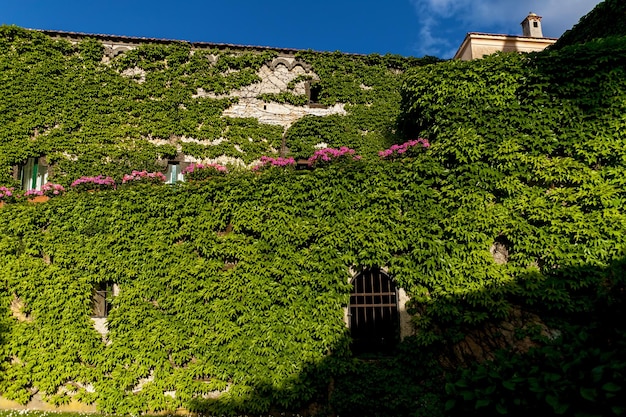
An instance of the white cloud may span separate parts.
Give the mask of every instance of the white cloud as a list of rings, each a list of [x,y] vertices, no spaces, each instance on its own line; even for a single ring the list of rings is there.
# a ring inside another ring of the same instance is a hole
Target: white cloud
[[[440,53],[442,49],[450,46],[449,40],[443,37],[438,37],[433,34],[433,29],[436,27],[435,20],[431,18],[424,18],[420,24],[419,37],[419,43],[416,47],[425,55],[437,56]]]
[[[478,32],[512,34],[521,34],[521,28],[520,23],[530,11],[543,17],[542,23],[544,36],[551,37],[558,37],[566,30],[571,28],[583,16],[594,8],[602,0],[478,0],[410,0],[416,12],[419,29],[417,34],[416,51],[421,54],[436,55],[442,57],[450,57],[463,40],[463,36],[468,32]]]

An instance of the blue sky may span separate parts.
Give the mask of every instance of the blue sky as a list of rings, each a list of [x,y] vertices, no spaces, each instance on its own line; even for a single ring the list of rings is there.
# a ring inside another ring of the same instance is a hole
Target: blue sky
[[[545,37],[558,37],[598,4],[600,0],[364,0],[357,1],[327,0],[306,1],[296,0],[180,0],[176,2],[169,0],[97,0],[0,0],[0,24],[16,25],[27,28],[222,43],[369,54],[373,53],[412,56],[434,55],[443,58],[451,58],[467,32],[482,32],[521,35],[520,21],[531,11],[543,17],[542,24]]]

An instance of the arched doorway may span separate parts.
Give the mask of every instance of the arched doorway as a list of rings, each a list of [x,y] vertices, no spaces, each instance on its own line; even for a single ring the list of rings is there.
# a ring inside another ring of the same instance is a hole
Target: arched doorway
[[[352,338],[352,350],[354,354],[371,353],[384,353],[392,351],[399,338],[399,322],[397,288],[389,276],[378,268],[365,270],[352,278],[352,288],[350,296],[349,315],[350,331]]]

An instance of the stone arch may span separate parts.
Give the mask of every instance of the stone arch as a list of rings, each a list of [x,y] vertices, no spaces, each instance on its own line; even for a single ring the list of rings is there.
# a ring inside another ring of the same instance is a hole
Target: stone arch
[[[272,71],[276,70],[276,68],[280,65],[284,65],[287,69],[287,70],[291,71],[292,64],[285,58],[279,57],[274,59],[273,59],[269,66]]]
[[[133,49],[133,48],[126,46],[113,46],[111,49],[110,56],[111,58],[116,57],[116,56],[127,52]]]
[[[312,67],[310,65],[300,61],[294,61],[292,65],[292,70],[298,67],[302,68],[302,70],[306,72],[310,72],[312,69]]]
[[[288,71],[292,71],[296,66],[300,66],[301,68],[307,72],[311,71],[312,67],[308,64],[297,60],[290,61],[289,59],[282,57],[278,57],[273,59],[269,65],[269,67],[273,72],[277,67],[279,65],[284,65]]]

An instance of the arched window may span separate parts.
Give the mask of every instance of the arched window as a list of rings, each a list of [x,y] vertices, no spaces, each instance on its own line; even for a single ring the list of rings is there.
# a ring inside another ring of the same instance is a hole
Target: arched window
[[[387,274],[377,268],[363,271],[353,278],[349,309],[350,331],[352,338],[352,349],[354,354],[369,353],[381,353],[390,352],[395,346],[399,338],[399,331],[398,298],[395,284]]]

